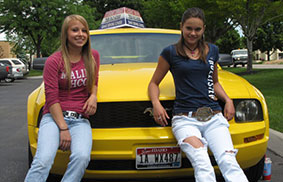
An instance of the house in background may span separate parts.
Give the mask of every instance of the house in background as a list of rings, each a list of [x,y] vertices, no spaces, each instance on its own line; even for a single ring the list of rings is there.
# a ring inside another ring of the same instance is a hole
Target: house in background
[[[281,51],[278,49],[275,51],[270,52],[271,56],[270,54],[270,61],[276,60],[283,59],[283,51]],[[257,51],[254,51],[255,60],[266,60],[264,61],[268,60],[268,56],[266,52],[263,52],[263,53],[259,50],[255,50]]]
[[[12,58],[17,56],[13,54],[11,50],[12,49],[12,45],[11,47],[10,42],[6,41],[1,41],[0,39],[0,58]]]

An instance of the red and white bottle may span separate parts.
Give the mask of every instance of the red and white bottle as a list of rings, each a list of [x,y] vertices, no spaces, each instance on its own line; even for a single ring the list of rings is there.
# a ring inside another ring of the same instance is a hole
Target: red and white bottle
[[[266,157],[265,158],[264,167],[263,176],[263,180],[270,181],[271,181],[271,166],[272,162],[270,158]]]

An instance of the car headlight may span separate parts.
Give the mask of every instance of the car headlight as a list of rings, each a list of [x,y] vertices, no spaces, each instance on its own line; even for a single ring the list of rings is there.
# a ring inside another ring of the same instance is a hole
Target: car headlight
[[[245,122],[249,122],[262,121],[263,119],[263,114],[261,105],[259,101],[254,99],[244,99],[246,100],[239,99],[235,99],[234,102],[236,112],[235,115],[235,121],[241,123]]]

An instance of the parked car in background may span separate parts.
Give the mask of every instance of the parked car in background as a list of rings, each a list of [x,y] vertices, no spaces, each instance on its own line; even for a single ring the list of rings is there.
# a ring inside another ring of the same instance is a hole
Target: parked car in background
[[[29,73],[29,70],[28,65],[27,65],[19,59],[17,58],[2,58],[1,60],[0,58],[0,62],[11,65],[13,69],[14,68],[19,68],[20,70],[21,73],[22,71],[23,75],[25,75]],[[22,76],[17,76],[17,78],[21,78],[24,76],[20,77]]]
[[[221,66],[226,66],[231,67],[229,66],[233,65],[233,60],[231,54],[228,54],[220,53],[219,56],[218,64]]]
[[[23,67],[18,65],[17,66],[9,59],[11,58],[5,58],[7,59],[0,59],[0,63],[10,66],[10,70],[11,70],[7,78],[5,78],[5,82],[12,82],[16,79],[25,77],[24,76],[21,68]],[[15,62],[17,62],[16,60]]]
[[[139,13],[130,9],[126,9],[130,16],[120,15],[125,12],[123,8],[109,12],[106,20],[101,22],[106,29],[94,30],[90,32],[92,47],[100,52],[100,67],[97,98],[98,103],[96,115],[89,117],[93,135],[93,143],[90,162],[85,172],[85,178],[94,179],[106,179],[119,180],[156,178],[156,179],[189,177],[193,178],[194,174],[192,165],[180,149],[171,131],[171,119],[168,120],[169,124],[166,128],[156,124],[153,117],[153,108],[147,92],[148,85],[157,65],[157,61],[162,49],[179,40],[181,32],[177,30],[142,28],[140,21]],[[238,149],[237,158],[240,165],[244,170],[250,181],[256,181],[262,176],[264,161],[269,135],[269,120],[266,102],[261,92],[241,77],[224,70],[219,66],[219,80],[225,91],[233,101],[236,111],[235,117],[229,122],[231,135],[235,149]],[[29,162],[30,164],[36,151],[39,126],[42,116],[42,109],[45,103],[44,82],[28,96],[27,114],[29,145]],[[160,84],[160,99],[162,104],[166,109],[172,119],[172,109],[175,96],[175,88],[172,76],[169,71]],[[58,151],[50,173],[60,175],[64,174],[69,158],[70,152]],[[220,174],[217,164],[212,154],[210,157],[217,174]],[[135,21],[129,19],[127,21],[116,19],[120,17],[133,17]],[[129,22],[130,24],[122,26],[120,22]],[[132,24],[141,26],[131,29]],[[220,106],[225,106],[220,100]],[[117,22],[108,22],[115,19]],[[118,27],[109,27],[116,24]]]
[[[37,58],[33,59],[32,64],[32,69],[39,70],[43,70],[45,62],[48,57],[40,57],[42,58]]]
[[[234,67],[235,67],[239,64],[243,66],[242,67],[246,66],[244,65],[247,64],[248,60],[248,53],[247,49],[238,49],[236,50],[232,50],[231,53],[233,60]]]
[[[3,63],[0,63],[0,82],[2,80],[6,80],[4,79],[8,78],[9,74],[9,72],[11,72],[10,66]]]

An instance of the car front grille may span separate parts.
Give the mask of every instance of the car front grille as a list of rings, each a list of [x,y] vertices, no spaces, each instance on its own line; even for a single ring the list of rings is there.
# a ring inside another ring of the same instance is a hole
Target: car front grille
[[[90,117],[91,128],[117,128],[138,127],[156,127],[160,125],[156,124],[152,116],[151,117],[152,111],[152,105],[150,101],[139,101],[137,102],[112,102],[98,103],[97,110],[96,114]],[[168,115],[172,118],[172,113],[173,101],[161,101],[162,105],[167,111]],[[171,127],[171,119],[169,119],[168,123]]]

